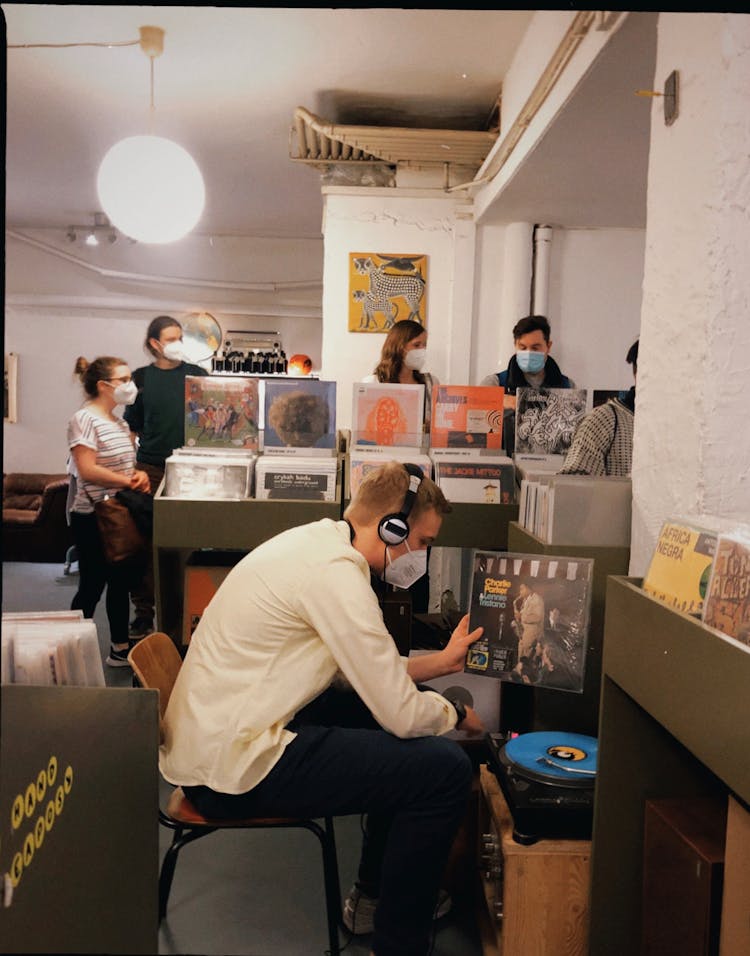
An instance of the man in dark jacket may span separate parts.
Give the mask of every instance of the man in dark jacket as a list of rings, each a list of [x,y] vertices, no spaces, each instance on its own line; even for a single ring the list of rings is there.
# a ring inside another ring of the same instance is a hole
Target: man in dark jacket
[[[506,369],[486,376],[481,382],[482,386],[501,386],[505,389],[504,404],[505,410],[503,428],[506,450],[510,453],[514,451],[516,392],[517,388],[575,388],[575,383],[562,373],[558,365],[549,353],[552,345],[549,322],[546,317],[539,315],[529,315],[519,320],[513,329],[515,351]]]

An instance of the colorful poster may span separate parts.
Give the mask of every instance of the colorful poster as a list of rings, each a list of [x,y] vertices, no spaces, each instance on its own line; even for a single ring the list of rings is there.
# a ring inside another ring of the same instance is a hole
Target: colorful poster
[[[387,332],[398,320],[409,319],[426,326],[426,302],[427,256],[423,254],[411,255],[404,254],[398,255],[382,253],[350,253],[349,258],[349,304],[348,329],[352,332]]]

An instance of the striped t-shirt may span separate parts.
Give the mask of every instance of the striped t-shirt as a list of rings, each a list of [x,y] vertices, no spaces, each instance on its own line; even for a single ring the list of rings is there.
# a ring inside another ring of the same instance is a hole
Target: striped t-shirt
[[[118,473],[131,475],[135,467],[135,451],[128,425],[119,417],[112,421],[96,416],[85,405],[71,419],[68,424],[68,445],[71,450],[78,445],[93,449],[96,453],[96,464]],[[92,513],[94,502],[101,500],[108,495],[112,496],[120,489],[116,487],[107,487],[84,480],[81,476],[76,475],[77,489],[71,510],[80,513]]]

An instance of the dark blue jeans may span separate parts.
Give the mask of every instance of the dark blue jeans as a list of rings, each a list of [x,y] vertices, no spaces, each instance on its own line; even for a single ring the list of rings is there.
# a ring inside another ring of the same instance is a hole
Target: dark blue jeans
[[[467,809],[472,777],[471,760],[456,742],[437,736],[401,740],[381,729],[354,693],[329,690],[301,711],[288,726],[298,734],[268,776],[250,792],[238,795],[219,794],[205,787],[184,787],[189,798],[206,816],[293,815],[316,817],[368,813],[368,836],[365,840],[358,881],[367,891],[379,897],[372,946],[375,956],[421,956],[428,951],[433,913],[452,842]]]

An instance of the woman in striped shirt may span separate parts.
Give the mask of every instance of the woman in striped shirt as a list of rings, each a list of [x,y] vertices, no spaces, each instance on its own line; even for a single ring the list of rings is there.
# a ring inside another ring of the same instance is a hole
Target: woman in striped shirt
[[[79,563],[79,588],[71,605],[71,609],[81,609],[86,618],[91,618],[106,585],[106,608],[110,631],[110,653],[105,662],[112,666],[127,666],[129,605],[129,590],[138,583],[144,569],[142,563],[129,561],[113,566],[106,562],[94,509],[94,503],[124,488],[147,492],[150,486],[148,474],[135,468],[134,438],[126,422],[113,412],[116,406],[132,404],[137,392],[127,363],[118,357],[102,356],[89,363],[83,356],[77,359],[75,370],[83,385],[86,401],[68,423],[68,443],[75,467],[76,491],[71,507],[70,518]]]

